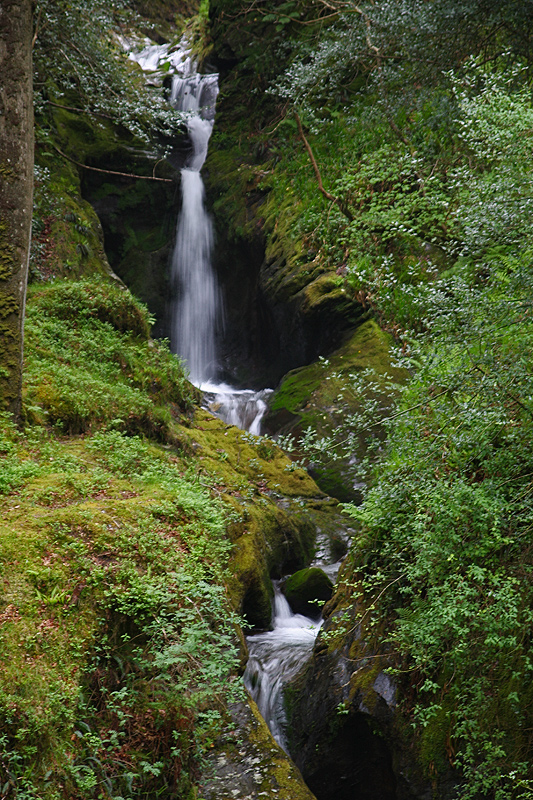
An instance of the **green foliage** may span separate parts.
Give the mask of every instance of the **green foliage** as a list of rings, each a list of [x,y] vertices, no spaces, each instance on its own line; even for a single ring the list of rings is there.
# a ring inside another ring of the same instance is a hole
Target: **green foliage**
[[[49,101],[72,110],[93,115],[103,129],[106,119],[122,126],[140,142],[151,143],[157,134],[171,136],[179,132],[180,116],[169,107],[160,91],[149,91],[141,72],[130,63],[115,37],[127,25],[134,25],[137,20],[125,2],[106,3],[99,0],[77,0],[67,3],[56,0],[40,0],[35,10],[36,36],[34,51],[36,97],[36,109],[39,114],[45,111]]]
[[[269,126],[247,132],[257,162],[258,188],[266,194],[260,213],[265,222],[268,294],[283,301],[306,296],[314,282],[334,272],[346,295],[374,312],[400,344],[399,361],[415,377],[394,408],[385,409],[391,387],[364,372],[343,376],[343,395],[362,399],[350,415],[340,389],[326,408],[338,422],[333,436],[318,417],[295,446],[323,458],[353,456],[358,442],[377,432],[372,464],[357,465],[356,479],[372,484],[364,505],[350,510],[362,527],[354,549],[356,579],[363,582],[370,637],[385,635],[399,662],[397,677],[428,774],[439,779],[451,764],[462,777],[460,798],[525,798],[531,795],[531,529],[532,420],[531,237],[531,32],[524,4],[407,0],[391,5],[336,0],[306,4],[305,26],[286,28],[293,41],[278,46],[276,63],[268,62],[272,96],[279,103]],[[299,414],[320,383],[321,364],[290,375],[274,401]],[[264,20],[246,3],[232,25],[246,28],[248,53],[238,52],[251,69]],[[321,194],[309,156],[290,115],[294,106],[299,112],[325,188],[351,212],[352,222]],[[235,141],[246,139],[235,127]],[[379,429],[389,436],[385,447]]]
[[[190,408],[195,395],[194,390],[186,380],[181,364],[169,351],[167,343],[148,340],[150,319],[145,311],[124,288],[108,283],[86,280],[78,282],[58,282],[34,291],[34,301],[29,307],[26,325],[27,356],[25,400],[28,417],[59,425],[65,431],[79,433],[109,423],[132,433],[145,432],[163,439],[167,434],[171,418],[168,404],[176,404],[181,411]]]
[[[4,494],[25,483],[27,479],[35,475],[38,471],[37,465],[28,457],[22,457],[21,449],[18,445],[20,437],[19,431],[14,423],[10,414],[3,412],[0,416],[1,427],[0,432],[0,494]]]
[[[105,796],[131,798],[164,795],[171,798],[189,797],[201,757],[221,731],[227,701],[239,695],[240,682],[236,676],[236,619],[229,610],[224,583],[229,552],[221,506],[211,499],[191,468],[187,473],[163,450],[112,430],[81,441],[50,439],[41,428],[18,433],[5,421],[2,451],[29,452],[40,476],[33,482],[27,475],[24,492],[3,500],[0,528],[0,565],[9,578],[0,607],[2,659],[0,686],[0,770],[3,796],[54,800],[65,793],[86,800]]]
[[[466,778],[460,797],[493,796],[515,798],[518,786],[532,777],[522,754],[530,752],[531,700],[531,658],[529,640],[533,619],[531,612],[531,533],[533,526],[531,495],[533,412],[531,288],[531,260],[526,252],[519,260],[497,260],[486,266],[482,283],[472,287],[467,273],[443,280],[426,292],[427,334],[416,358],[424,363],[401,401],[399,415],[390,422],[388,453],[375,475],[375,484],[361,508],[350,511],[362,524],[363,539],[356,549],[357,567],[369,598],[377,596],[374,624],[388,620],[390,642],[405,656],[419,691],[414,713],[417,724],[423,730],[442,725],[443,714],[455,756],[448,756]],[[430,750],[428,763],[439,756]]]
[[[41,289],[38,294],[39,311],[49,317],[75,322],[89,319],[107,323],[120,332],[127,332],[144,340],[148,339],[151,321],[146,312],[123,287],[89,280],[83,280],[75,282],[65,282]]]

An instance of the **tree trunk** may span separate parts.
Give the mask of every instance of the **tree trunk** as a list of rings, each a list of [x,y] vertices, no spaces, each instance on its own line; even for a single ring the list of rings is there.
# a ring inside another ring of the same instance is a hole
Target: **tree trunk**
[[[0,5],[0,409],[7,409],[17,417],[20,413],[23,347],[23,329],[31,228],[33,192],[33,109],[32,86],[32,0],[1,0]]]

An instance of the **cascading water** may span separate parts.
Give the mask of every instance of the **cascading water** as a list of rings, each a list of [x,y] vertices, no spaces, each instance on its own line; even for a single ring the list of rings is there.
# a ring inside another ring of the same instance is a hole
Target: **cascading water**
[[[211,268],[212,226],[204,206],[204,190],[200,172],[184,168],[181,173],[182,208],[178,223],[176,239],[172,262],[172,273],[173,283],[179,285],[179,300],[173,304],[171,340],[172,349],[184,358],[189,368],[191,381],[199,386],[212,378],[216,363],[215,332],[219,309],[218,288]]]
[[[256,434],[260,434],[260,424],[267,407],[265,401],[269,389],[258,392],[239,390],[216,382],[217,372],[216,336],[221,316],[220,294],[211,261],[213,242],[212,224],[204,203],[204,187],[200,172],[206,158],[209,140],[213,128],[218,84],[218,75],[202,75],[192,73],[184,77],[174,76],[170,103],[178,110],[188,114],[187,127],[193,151],[181,173],[182,207],[178,222],[176,240],[172,261],[172,277],[179,299],[172,306],[172,326],[171,343],[173,351],[184,357],[189,369],[191,381],[205,391],[209,409],[228,422]],[[189,68],[194,69],[189,59]]]
[[[199,74],[190,52],[190,46],[185,37],[177,49],[171,49],[168,44],[156,45],[148,40],[136,40],[118,36],[121,45],[129,52],[129,56],[151,75],[150,82],[160,85],[162,78],[161,66],[174,72],[170,102],[173,107],[185,115],[191,148],[181,173],[182,206],[178,221],[171,268],[174,299],[171,304],[171,346],[173,351],[183,357],[187,364],[191,381],[204,391],[208,409],[229,423],[259,435],[262,418],[267,408],[265,400],[271,390],[239,390],[217,381],[218,366],[216,344],[217,332],[221,326],[222,306],[220,292],[212,266],[213,230],[212,223],[204,203],[204,187],[200,172],[205,160],[214,123],[218,83],[218,74]]]
[[[173,80],[171,103],[176,109],[192,114],[186,123],[192,146],[192,153],[181,173],[182,207],[178,221],[175,246],[172,259],[172,280],[179,298],[172,306],[172,318],[171,341],[172,349],[184,358],[188,366],[192,382],[199,386],[213,378],[216,370],[215,334],[220,311],[219,293],[211,262],[213,239],[212,224],[204,204],[204,187],[200,172],[206,157],[208,144],[214,121],[214,110],[218,88],[217,75],[195,75],[187,77],[175,76]]]
[[[276,741],[287,751],[286,730],[287,721],[283,701],[283,687],[286,682],[295,676],[311,655],[315,640],[322,623],[292,612],[288,603],[281,591],[278,583],[274,583],[274,608],[272,622],[273,630],[268,632],[247,637],[249,657],[244,676],[245,685],[257,704],[260,711]]]
[[[265,633],[253,634],[246,637],[249,654],[249,658],[244,675],[245,685],[254,700],[277,742],[287,753],[286,720],[283,695],[284,687],[300,670],[310,657],[317,636],[322,625],[322,619],[316,620],[293,612],[281,589],[282,581],[273,581],[274,597],[272,621],[272,630]],[[330,544],[328,535],[323,532],[317,535],[315,558],[311,566],[319,567],[334,583],[340,566],[340,561],[332,562],[330,555]],[[346,545],[350,538],[348,532],[338,531]]]

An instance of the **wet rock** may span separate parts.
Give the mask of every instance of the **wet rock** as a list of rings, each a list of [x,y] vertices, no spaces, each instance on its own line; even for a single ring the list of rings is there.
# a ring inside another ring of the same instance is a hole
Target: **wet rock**
[[[272,737],[254,702],[248,697],[247,701],[234,704],[229,709],[231,724],[217,742],[206,760],[200,785],[199,796],[208,800],[317,800],[306,786],[299,771]]]
[[[379,405],[381,415],[385,417],[395,398],[395,384],[403,384],[408,378],[407,371],[393,366],[392,351],[392,338],[380,328],[374,320],[368,319],[347,335],[341,347],[329,356],[289,372],[269,399],[269,411],[263,421],[266,432],[292,435],[297,439],[309,427],[321,437],[326,436],[330,442],[327,453],[309,466],[309,472],[323,491],[343,502],[360,501],[362,485],[358,484],[357,465],[366,454],[368,447],[368,432],[363,432],[353,440],[351,453],[347,455],[343,444],[346,438],[346,418],[361,413],[367,401]],[[379,435],[379,430],[375,427],[374,432]]]
[[[298,613],[313,618],[319,618],[322,605],[332,597],[333,585],[327,574],[317,567],[312,567],[300,570],[288,578],[284,586],[283,591],[294,613]]]
[[[312,657],[305,669],[284,689],[289,721],[289,749],[307,784],[319,800],[429,800],[436,795],[434,781],[422,759],[417,744],[412,735],[411,719],[400,702],[410,687],[388,671],[398,665],[397,655],[391,651],[384,628],[370,624],[370,609],[366,607],[349,556],[344,562],[334,596],[324,607],[325,622],[317,639]],[[439,784],[439,797],[448,798],[454,797],[458,787],[457,776],[450,767]]]

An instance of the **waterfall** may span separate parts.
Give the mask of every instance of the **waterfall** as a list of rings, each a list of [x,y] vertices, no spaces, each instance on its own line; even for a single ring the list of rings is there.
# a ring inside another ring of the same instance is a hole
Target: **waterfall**
[[[184,36],[177,49],[170,48],[169,44],[156,45],[147,39],[140,41],[117,36],[121,45],[138,64],[151,75],[150,82],[160,86],[165,69],[173,70],[170,104],[185,116],[191,149],[181,173],[181,210],[178,220],[171,266],[172,297],[171,308],[171,349],[185,360],[191,381],[204,391],[207,409],[227,422],[259,435],[262,418],[267,409],[265,399],[272,390],[266,389],[256,392],[244,389],[238,390],[226,384],[216,382],[218,369],[216,341],[217,330],[220,326],[222,306],[219,288],[212,266],[213,226],[204,202],[204,187],[200,172],[207,155],[209,141],[214,125],[216,101],[218,93],[218,74],[200,75],[191,54],[190,45]]]
[[[202,75],[195,73],[184,77],[174,76],[170,103],[177,109],[188,114],[187,127],[193,150],[181,172],[182,206],[177,226],[176,242],[172,260],[172,281],[179,298],[172,306],[171,346],[187,363],[191,381],[204,390],[208,409],[227,422],[259,435],[262,418],[267,409],[265,399],[271,391],[236,390],[226,384],[216,383],[217,371],[216,333],[221,314],[220,293],[212,266],[213,233],[212,224],[204,203],[204,189],[200,171],[204,163],[214,122],[216,98],[218,93],[218,76],[214,74]]]
[[[297,673],[310,657],[321,623],[301,615],[293,613],[277,582],[274,582],[274,606],[272,622],[273,631],[247,637],[249,657],[244,676],[245,685],[255,701],[272,734],[278,743],[287,751],[287,744],[285,731],[287,722],[283,699],[283,686]]]
[[[215,378],[217,367],[215,337],[220,310],[219,290],[212,268],[213,229],[211,221],[204,204],[204,187],[200,172],[206,157],[209,139],[213,128],[215,104],[218,91],[217,75],[201,76],[197,74],[187,77],[173,76],[171,103],[176,109],[190,114],[187,125],[193,151],[181,173],[182,208],[178,220],[175,246],[172,258],[172,283],[180,299],[172,303],[171,324],[171,344],[173,351],[182,356],[188,365],[191,381],[199,386]]]
[[[191,381],[199,386],[213,377],[216,369],[215,328],[219,309],[218,290],[211,266],[211,253],[213,237],[211,223],[204,206],[204,190],[200,172],[184,168],[181,173],[182,187],[182,208],[178,221],[176,241],[172,259],[172,283],[179,286],[179,301],[172,303],[172,318],[171,341],[172,349],[185,359],[189,368]]]

